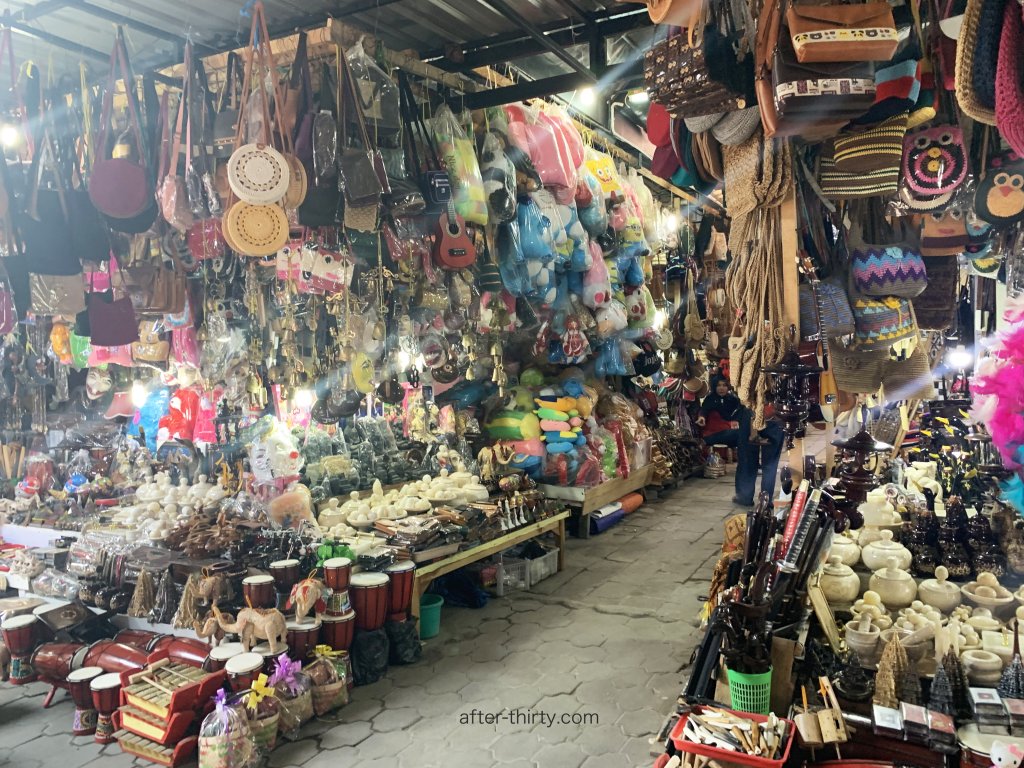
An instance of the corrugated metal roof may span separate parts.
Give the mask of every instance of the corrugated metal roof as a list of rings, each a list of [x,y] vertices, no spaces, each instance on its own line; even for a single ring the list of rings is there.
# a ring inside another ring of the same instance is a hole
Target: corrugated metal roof
[[[8,4],[15,29],[15,47],[20,59],[33,58],[43,67],[51,59],[58,71],[76,71],[79,58],[99,67],[113,43],[113,22],[122,18],[134,64],[139,71],[176,62],[183,39],[190,34],[197,45],[222,50],[244,44],[249,23],[242,0],[12,0]],[[271,35],[321,25],[330,15],[372,33],[391,49],[423,51],[441,49],[447,44],[464,44],[522,31],[483,0],[263,0]],[[515,0],[515,9],[532,24],[544,29],[563,22],[578,23],[593,14],[606,15],[632,8],[610,0]]]

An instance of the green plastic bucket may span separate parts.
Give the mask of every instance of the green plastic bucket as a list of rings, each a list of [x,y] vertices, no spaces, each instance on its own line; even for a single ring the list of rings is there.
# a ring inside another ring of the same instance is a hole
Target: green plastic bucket
[[[759,674],[745,674],[727,668],[727,675],[731,699],[732,709],[755,714],[768,715],[770,708],[770,695],[772,670]]]
[[[421,640],[435,637],[440,631],[441,609],[444,603],[443,597],[433,594],[424,594],[420,601],[419,631]]]

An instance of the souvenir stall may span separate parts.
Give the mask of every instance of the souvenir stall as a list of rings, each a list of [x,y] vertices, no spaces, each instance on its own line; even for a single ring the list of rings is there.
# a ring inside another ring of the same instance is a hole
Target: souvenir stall
[[[720,368],[753,414],[753,431],[774,418],[787,436],[779,501],[762,496],[753,510],[729,520],[704,619],[707,630],[676,715],[664,727],[666,751],[656,765],[705,765],[712,759],[749,765],[781,765],[786,759],[865,759],[931,766],[959,756],[962,764],[1019,764],[1021,751],[1020,606],[1020,488],[1019,302],[1024,196],[1020,194],[1021,6],[984,0],[947,4],[909,1],[894,3],[647,3],[662,32],[645,56],[645,73],[652,100],[648,138],[665,151],[655,173],[701,190],[721,187],[729,218],[720,260],[713,243],[701,249],[705,270],[694,277],[707,285],[694,313],[726,341]],[[814,458],[803,446],[809,432],[824,425],[831,448]],[[716,266],[722,270],[723,295],[715,295]]]
[[[479,585],[499,595],[535,584],[563,567],[568,523],[581,535],[604,529],[638,507],[647,486],[675,485],[702,462],[686,413],[706,387],[709,360],[698,348],[676,355],[675,306],[695,305],[692,227],[704,215],[722,224],[722,206],[655,176],[616,144],[556,105],[538,101],[463,111],[445,73],[356,37],[340,25],[272,43],[261,3],[255,2],[245,48],[204,58],[188,40],[181,63],[157,77],[135,78],[124,33],[119,27],[103,81],[13,95],[0,178],[4,196],[0,363],[0,588],[0,663],[13,686],[38,681],[51,686],[44,707],[66,690],[75,704],[74,729],[155,763],[249,766],[310,719],[345,705],[351,685],[375,682],[393,665],[417,662],[423,640],[438,634],[447,574],[469,567]]]

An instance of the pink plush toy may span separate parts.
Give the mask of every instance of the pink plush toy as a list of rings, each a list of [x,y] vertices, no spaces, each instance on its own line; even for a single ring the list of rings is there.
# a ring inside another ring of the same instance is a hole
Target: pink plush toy
[[[584,287],[582,299],[584,304],[592,310],[596,310],[611,299],[612,290],[607,267],[602,254],[601,248],[596,241],[592,240],[589,245],[592,257],[592,264],[589,270],[584,274],[583,283]]]

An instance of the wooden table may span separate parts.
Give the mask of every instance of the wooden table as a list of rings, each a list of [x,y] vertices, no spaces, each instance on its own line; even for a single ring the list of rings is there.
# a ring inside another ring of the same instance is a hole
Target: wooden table
[[[602,507],[650,484],[655,468],[652,463],[633,471],[627,478],[615,478],[590,488],[560,486],[540,484],[539,487],[547,498],[562,500],[579,509],[579,522],[577,530],[577,537],[586,538],[590,536],[590,514]]]
[[[554,534],[558,545],[558,571],[563,570],[565,555],[566,521],[570,513],[563,511],[553,516],[518,529],[500,537],[416,569],[411,610],[413,616],[418,622],[420,611],[420,600],[433,580],[472,563],[477,562],[510,547],[549,532]]]

